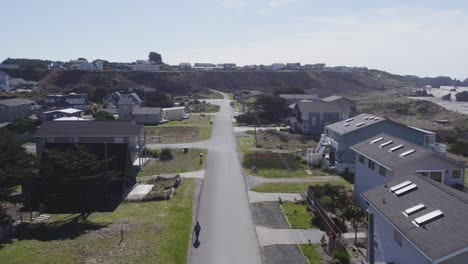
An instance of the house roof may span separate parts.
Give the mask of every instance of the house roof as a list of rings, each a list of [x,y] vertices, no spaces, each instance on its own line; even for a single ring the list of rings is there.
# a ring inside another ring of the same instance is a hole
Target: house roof
[[[370,126],[381,122],[387,120],[386,118],[377,117],[373,115],[367,114],[364,113],[349,119],[341,121],[331,124],[325,127],[336,132],[340,134],[344,134]],[[355,126],[359,124],[361,125],[357,126]],[[345,125],[348,124],[350,125]]]
[[[4,76],[8,77],[9,75],[6,73],[2,71],[0,71],[0,76]]]
[[[13,98],[11,99],[6,99],[0,100],[0,105],[11,106],[21,105],[28,104],[34,104],[34,101],[28,99],[18,98]]]
[[[60,112],[68,114],[72,114],[80,112],[83,112],[83,110],[81,110],[73,108],[67,108],[65,109],[61,109],[55,110],[44,112],[44,114],[47,114],[55,112]]]
[[[135,115],[147,115],[149,114],[160,115],[162,110],[161,108],[147,107],[137,107],[133,109],[132,114]]]
[[[318,95],[314,94],[281,94],[278,96],[285,99],[300,100],[318,100],[320,99]]]
[[[380,186],[363,193],[362,196],[375,208],[397,229],[417,247],[422,252],[433,261],[462,249],[468,247],[468,208],[468,194],[445,185],[415,174],[410,174],[406,175],[402,175],[387,183],[387,187]],[[406,181],[409,181],[418,186],[413,190],[398,196],[391,192],[390,188]],[[436,210],[441,210],[444,216],[419,226],[412,222],[418,218]],[[403,214],[404,211],[422,203],[425,208],[407,216]]]
[[[301,101],[297,103],[296,104],[296,105],[302,113],[303,112],[341,112],[350,111],[350,107],[344,104],[332,102],[312,101]]]
[[[461,162],[453,160],[437,152],[416,144],[389,135],[381,132],[380,134],[349,147],[353,150],[392,170],[396,167],[406,163],[411,163],[431,155],[437,156],[444,159],[461,164]],[[392,152],[390,151],[398,146],[402,147],[397,149]],[[407,155],[403,154],[407,153]]]
[[[330,102],[338,100],[343,98],[345,97],[334,95],[326,97],[320,100],[324,101],[329,102]],[[350,99],[345,98],[345,99],[350,100]]]
[[[89,121],[85,122],[79,121],[63,121],[59,122],[49,121],[42,124],[33,137],[39,138],[42,137],[101,137],[126,136],[139,135],[144,129],[144,127],[136,124],[132,121]]]
[[[141,103],[143,102],[139,96],[135,93],[132,93],[128,94],[121,94],[121,98],[118,100],[118,104],[130,104],[135,102],[136,103]]]
[[[130,105],[134,103],[134,100],[130,97],[123,97],[118,100],[118,105]]]

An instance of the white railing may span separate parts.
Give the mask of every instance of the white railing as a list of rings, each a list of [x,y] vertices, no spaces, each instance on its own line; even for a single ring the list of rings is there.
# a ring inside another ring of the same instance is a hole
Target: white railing
[[[430,144],[429,148],[435,151],[443,154],[447,154],[447,145],[439,143],[433,143],[435,144]]]

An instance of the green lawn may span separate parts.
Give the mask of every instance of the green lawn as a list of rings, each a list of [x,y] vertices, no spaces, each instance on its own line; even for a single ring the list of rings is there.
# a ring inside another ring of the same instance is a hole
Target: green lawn
[[[146,126],[147,138],[147,143],[167,144],[178,143],[190,143],[194,141],[200,141],[207,140],[211,137],[212,127],[210,126]]]
[[[265,177],[272,178],[281,178],[294,177],[287,169],[286,165],[282,161],[281,156],[287,163],[293,171],[295,177],[303,177],[312,176],[305,171],[309,169],[307,165],[298,160],[294,154],[290,153],[282,153],[280,154],[267,151],[257,151],[246,153],[243,157],[243,167],[246,171],[248,173],[252,175]],[[257,171],[253,173],[252,168],[255,167]]]
[[[321,257],[317,250],[320,246],[319,244],[301,244],[300,247],[304,255],[308,260],[310,264],[320,264],[321,262]]]
[[[291,228],[294,229],[305,229],[316,228],[311,224],[312,216],[309,212],[308,213],[304,204],[297,204],[293,202],[283,202],[281,206],[283,211],[289,222]]]
[[[201,115],[197,114],[191,114],[188,119],[184,119],[179,121],[171,121],[158,125],[161,126],[210,126],[211,117],[209,116],[202,117]]]
[[[203,149],[189,149],[187,153],[183,153],[181,149],[171,149],[174,157],[172,160],[164,161],[153,159],[149,160],[145,166],[139,171],[138,176],[147,176],[160,174],[175,173],[179,173],[202,170],[204,168],[207,155],[207,150]],[[203,153],[202,164],[200,162],[199,153]]]
[[[306,191],[309,185],[310,186],[322,185],[328,183],[332,185],[336,185],[345,186],[351,189],[351,185],[343,179],[341,178],[337,181],[317,182],[312,182],[290,183],[270,183],[262,184],[252,188],[251,191],[269,193],[300,193],[304,192],[304,187]]]
[[[191,229],[192,211],[192,197],[194,185],[193,180],[186,179],[183,185],[179,187],[175,196],[170,201],[162,201],[131,203],[122,203],[113,213],[93,213],[86,222],[75,223],[62,220],[69,215],[52,215],[51,220],[43,224],[34,224],[19,234],[21,239],[15,242],[2,244],[0,248],[0,259],[2,263],[33,263],[37,264],[46,263],[161,263],[186,263]],[[125,235],[122,243],[118,245],[121,238],[121,229]]]

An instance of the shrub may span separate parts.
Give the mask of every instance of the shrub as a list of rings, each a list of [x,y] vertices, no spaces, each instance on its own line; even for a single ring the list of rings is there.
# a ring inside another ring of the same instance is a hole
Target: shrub
[[[332,255],[332,259],[340,261],[341,264],[349,264],[350,262],[350,257],[349,253],[345,250],[340,249],[335,251],[334,251]]]
[[[329,196],[325,196],[327,195],[323,196],[319,199],[320,204],[322,207],[323,208],[328,211],[332,209],[333,207],[333,199]]]
[[[165,161],[173,159],[173,155],[171,149],[167,148],[163,148],[161,151],[160,155],[160,159],[161,161]]]
[[[144,157],[158,158],[159,157],[159,153],[155,150],[152,150],[145,148],[143,152]]]

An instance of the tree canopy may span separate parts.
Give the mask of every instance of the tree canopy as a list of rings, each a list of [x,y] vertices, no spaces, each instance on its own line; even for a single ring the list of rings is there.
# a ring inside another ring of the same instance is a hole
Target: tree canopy
[[[35,167],[35,157],[27,152],[15,139],[13,134],[6,130],[0,130],[0,200],[4,200],[8,198],[16,186],[21,184],[23,179],[33,174]]]
[[[156,52],[150,52],[149,55],[149,61],[153,61],[155,63],[162,63],[162,58],[161,54],[160,54]]]
[[[100,121],[110,121],[115,120],[114,116],[111,114],[105,111],[99,111],[95,113],[94,112],[93,117],[94,119]]]
[[[173,107],[174,105],[170,97],[166,95],[167,94],[157,91],[155,92],[149,92],[145,94],[145,102],[147,107],[159,107],[164,108]]]

